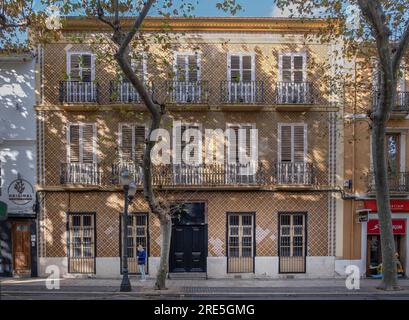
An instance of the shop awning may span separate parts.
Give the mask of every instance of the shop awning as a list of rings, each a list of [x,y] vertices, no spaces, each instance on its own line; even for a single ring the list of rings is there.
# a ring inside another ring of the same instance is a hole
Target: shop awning
[[[409,212],[409,200],[403,200],[393,199],[395,200],[390,200],[390,208],[392,212]],[[376,200],[364,200],[364,205],[365,209],[369,209],[373,212],[378,212]]]

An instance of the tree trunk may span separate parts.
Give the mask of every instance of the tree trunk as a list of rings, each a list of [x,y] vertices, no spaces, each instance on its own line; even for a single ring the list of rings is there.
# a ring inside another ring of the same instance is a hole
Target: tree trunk
[[[388,176],[386,161],[385,132],[386,134],[385,123],[375,120],[373,124],[372,143],[372,153],[376,190],[376,196],[380,229],[381,246],[382,256],[383,277],[382,282],[379,288],[385,290],[398,290],[397,279],[397,268],[395,254],[395,246],[392,225],[392,219],[390,207],[390,202]]]
[[[170,218],[167,217],[160,219],[160,229],[162,238],[161,239],[161,248],[160,261],[157,273],[155,285],[155,290],[162,290],[166,289],[166,279],[168,274],[169,264],[169,258],[171,238],[172,226],[172,222]]]

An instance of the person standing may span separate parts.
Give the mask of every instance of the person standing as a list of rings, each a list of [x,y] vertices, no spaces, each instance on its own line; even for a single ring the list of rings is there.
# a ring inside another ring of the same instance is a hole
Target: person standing
[[[139,269],[141,276],[141,280],[144,281],[146,280],[145,268],[146,260],[146,252],[141,244],[139,244],[138,247],[138,263]]]

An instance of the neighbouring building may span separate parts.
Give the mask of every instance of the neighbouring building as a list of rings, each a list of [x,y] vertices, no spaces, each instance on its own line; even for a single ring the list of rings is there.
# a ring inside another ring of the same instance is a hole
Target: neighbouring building
[[[373,174],[371,124],[368,111],[376,106],[378,98],[378,78],[380,72],[376,58],[359,57],[348,66],[356,79],[356,86],[352,85],[346,90],[344,140],[344,178],[347,183],[345,189],[353,198],[344,202],[344,210],[343,221],[338,221],[344,225],[343,232],[344,259],[345,264],[354,264],[360,267],[361,274],[370,277],[379,277],[380,265],[382,261],[380,235],[375,194],[376,188]],[[409,216],[409,147],[409,92],[406,88],[408,84],[407,57],[402,62],[398,84],[398,91],[387,127],[386,140],[388,180],[390,192],[393,229],[396,251],[401,264],[400,273],[406,275],[409,267],[409,238],[407,234],[407,228]],[[361,221],[358,220],[360,212],[364,213]]]
[[[35,190],[36,176],[36,115],[34,110],[35,100],[35,61],[33,53],[1,52],[0,57],[0,202],[7,205],[7,219],[0,222],[0,276],[9,276],[16,275],[37,276],[37,236],[36,213],[36,194]]]
[[[211,278],[235,277],[332,277],[341,274],[350,257],[345,247],[348,242],[345,230],[344,203],[341,197],[344,183],[343,146],[339,134],[342,129],[343,95],[341,90],[334,92],[325,75],[333,70],[322,66],[334,60],[335,44],[323,44],[303,36],[318,33],[324,22],[318,19],[307,20],[263,18],[178,18],[168,20],[173,34],[178,36],[171,44],[171,50],[164,50],[150,38],[149,52],[143,52],[132,62],[156,98],[166,104],[167,112],[164,117],[164,128],[169,129],[172,142],[172,164],[153,166],[153,179],[158,195],[179,211],[174,220],[170,258],[170,273],[193,273]],[[149,115],[138,95],[113,64],[103,60],[99,53],[105,44],[96,45],[94,39],[108,29],[96,20],[81,18],[66,18],[61,39],[39,47],[37,61],[40,74],[37,82],[38,102],[35,108],[38,122],[37,137],[39,223],[39,275],[46,275],[47,265],[59,266],[62,275],[108,277],[120,277],[122,242],[121,214],[124,207],[124,196],[117,177],[124,167],[133,172],[139,190],[130,206],[130,218],[127,227],[130,272],[136,273],[136,246],[141,243],[148,252],[147,272],[154,277],[159,262],[160,234],[158,219],[150,213],[142,195],[138,165],[142,157]],[[258,130],[258,159],[256,172],[251,175],[241,175],[237,156],[242,152],[247,154],[256,146],[248,144],[245,150],[238,149],[233,139],[222,139],[226,158],[224,162],[205,163],[201,161],[206,148],[199,139],[196,165],[177,164],[186,142],[177,137],[188,128],[246,130],[246,135],[253,128]],[[158,31],[164,22],[159,18],[147,18],[143,27],[146,33]]]

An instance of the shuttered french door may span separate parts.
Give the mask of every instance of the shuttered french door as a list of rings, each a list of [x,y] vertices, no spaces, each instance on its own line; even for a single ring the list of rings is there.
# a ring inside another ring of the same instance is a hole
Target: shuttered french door
[[[255,242],[254,243],[255,228],[254,213],[227,213],[227,257],[228,273],[250,273],[254,272]]]
[[[96,255],[95,232],[95,213],[70,213],[67,215],[68,221],[67,220],[68,242],[67,247],[68,257],[68,273],[95,273],[95,259]]]
[[[306,273],[306,263],[307,241],[306,233],[307,217],[307,213],[279,213],[279,220],[279,273]]]
[[[146,129],[144,125],[122,124],[120,126],[120,154],[121,162],[125,163],[128,162],[135,162],[141,164],[143,160],[143,158],[145,147]]]
[[[232,124],[228,126],[228,141],[227,145],[228,161],[225,172],[227,183],[239,184],[254,183],[256,179],[256,175],[252,173],[254,168],[255,164],[251,160],[251,156],[253,146],[251,139],[251,130],[256,128],[251,124]],[[248,163],[244,163],[240,163],[240,158],[244,162],[248,159],[250,160]]]
[[[277,182],[280,184],[310,184],[312,177],[309,175],[312,173],[307,170],[307,125],[303,123],[280,123],[278,127],[278,141],[279,147],[277,175]]]

